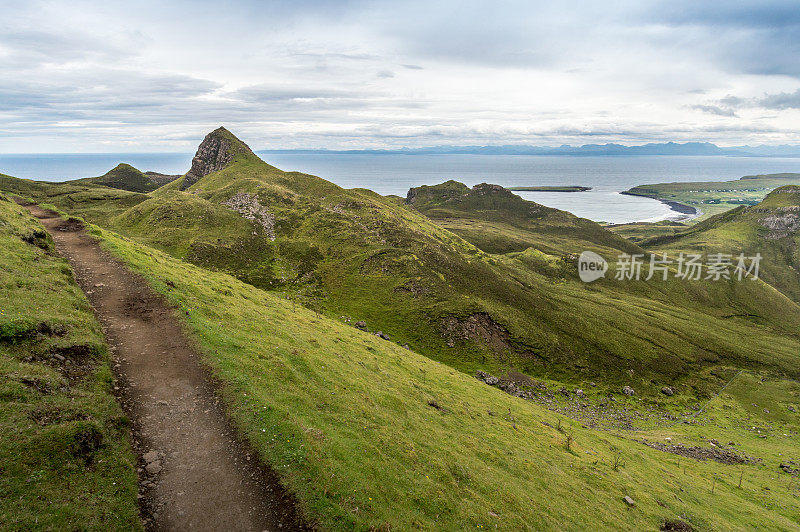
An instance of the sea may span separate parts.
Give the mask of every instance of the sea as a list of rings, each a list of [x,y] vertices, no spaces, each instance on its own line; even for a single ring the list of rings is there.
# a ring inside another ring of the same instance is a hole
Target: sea
[[[517,192],[524,198],[599,222],[619,223],[681,219],[684,215],[655,200],[619,194],[635,185],[666,182],[717,181],[736,179],[745,175],[800,171],[800,158],[703,156],[641,156],[637,157],[601,156],[561,156],[430,154],[385,154],[259,153],[265,161],[284,170],[299,171],[323,177],[345,188],[369,188],[381,194],[406,195],[410,187],[435,184],[452,179],[470,186],[484,182],[507,186],[573,185],[592,187],[588,192]],[[0,173],[17,177],[49,181],[56,181],[101,175],[121,162],[126,162],[144,171],[150,170],[168,174],[184,174],[191,165],[192,153],[114,153],[108,154],[46,154],[0,155]]]

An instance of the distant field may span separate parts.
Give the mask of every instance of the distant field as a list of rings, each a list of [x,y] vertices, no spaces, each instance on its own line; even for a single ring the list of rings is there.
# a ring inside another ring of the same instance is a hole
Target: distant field
[[[627,194],[677,202],[700,210],[702,214],[688,223],[694,223],[742,205],[754,205],[761,201],[769,192],[781,186],[793,184],[800,184],[800,173],[783,173],[777,174],[745,176],[737,180],[718,182],[699,182],[667,183],[640,185],[630,189],[623,193]]]

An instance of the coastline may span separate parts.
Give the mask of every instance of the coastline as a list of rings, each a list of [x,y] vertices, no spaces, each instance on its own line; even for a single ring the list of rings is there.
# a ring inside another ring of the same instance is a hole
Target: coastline
[[[645,194],[639,194],[629,191],[623,191],[619,194],[647,198],[658,201],[668,206],[671,210],[683,215],[675,219],[675,221],[684,222],[698,218],[703,214],[701,210],[695,207],[681,203],[677,201]]]

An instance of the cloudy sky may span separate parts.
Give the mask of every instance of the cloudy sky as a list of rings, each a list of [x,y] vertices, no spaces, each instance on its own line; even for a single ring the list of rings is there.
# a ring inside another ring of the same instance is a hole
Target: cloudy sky
[[[0,153],[47,152],[190,151],[207,131],[223,123],[255,149],[302,148],[369,148],[455,144],[532,144],[536,145],[699,140],[727,144],[800,144],[800,8],[796,1],[701,1],[697,0],[574,2],[436,0],[348,1],[78,1],[0,1]]]

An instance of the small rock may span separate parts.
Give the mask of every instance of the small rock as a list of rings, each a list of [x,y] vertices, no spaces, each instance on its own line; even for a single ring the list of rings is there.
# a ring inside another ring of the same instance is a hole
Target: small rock
[[[596,387],[598,385],[594,382],[590,382],[590,386],[592,387]]]
[[[381,331],[379,331],[375,333],[375,336],[377,336],[385,340],[390,340],[391,338],[390,336],[386,334]]]
[[[625,386],[622,390],[622,393],[627,396],[634,396],[635,392],[633,388],[629,386]]]
[[[661,393],[665,395],[670,397],[674,395],[674,391],[672,387],[666,386],[661,389]]]
[[[354,325],[355,327],[364,330],[362,329],[366,329],[367,325],[365,321],[361,320],[362,321],[357,321]]]
[[[162,468],[160,461],[157,460],[147,464],[145,468],[148,473],[152,475],[155,475],[161,472]]]
[[[407,350],[410,350],[410,345],[407,343],[406,343],[402,345],[402,349],[403,348]]]
[[[93,285],[96,289],[97,288],[104,287],[106,285],[103,283],[97,283]]]
[[[581,389],[577,389],[575,390],[575,394],[577,397],[584,398],[585,396],[585,394],[583,390]]]
[[[59,354],[53,354],[52,357],[60,362],[64,362],[66,360],[65,357]]]
[[[146,463],[151,463],[156,461],[159,459],[159,455],[158,451],[154,450],[151,450],[143,455],[143,458]]]
[[[794,406],[790,405],[789,407],[788,405],[788,410],[793,413],[797,411],[796,410]]]
[[[624,498],[623,496],[623,501],[630,507],[636,506],[634,501],[631,497],[627,496],[625,496]]]

